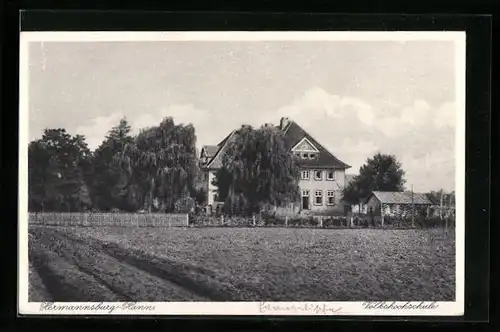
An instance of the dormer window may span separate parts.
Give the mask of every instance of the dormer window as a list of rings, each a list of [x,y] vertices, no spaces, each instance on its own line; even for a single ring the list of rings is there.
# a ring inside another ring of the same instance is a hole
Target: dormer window
[[[295,152],[294,155],[299,158],[303,160],[316,160],[318,155],[317,153],[309,153]]]

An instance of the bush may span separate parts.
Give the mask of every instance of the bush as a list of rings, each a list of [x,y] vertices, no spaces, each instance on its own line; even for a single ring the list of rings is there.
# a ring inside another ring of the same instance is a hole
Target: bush
[[[323,226],[324,228],[343,227],[347,226],[349,222],[347,217],[340,217],[332,216],[334,217],[330,217],[323,220]]]
[[[253,225],[253,220],[252,218],[244,217],[230,217],[224,223],[225,226],[234,227],[248,227]]]
[[[285,217],[279,217],[272,213],[263,212],[262,214],[261,212],[261,222],[263,225],[270,226],[285,226],[286,222]]]
[[[185,197],[187,198],[182,198],[178,200],[174,203],[174,211],[178,213],[188,213],[194,211],[194,210],[196,203],[193,198],[189,197]]]

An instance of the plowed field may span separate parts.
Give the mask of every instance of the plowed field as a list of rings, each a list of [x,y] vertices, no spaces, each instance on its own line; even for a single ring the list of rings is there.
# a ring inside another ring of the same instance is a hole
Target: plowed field
[[[96,302],[109,301],[356,301],[453,301],[455,296],[455,242],[453,233],[441,229],[423,230],[325,229],[247,228],[192,228],[68,227],[33,226],[29,228],[30,301]]]

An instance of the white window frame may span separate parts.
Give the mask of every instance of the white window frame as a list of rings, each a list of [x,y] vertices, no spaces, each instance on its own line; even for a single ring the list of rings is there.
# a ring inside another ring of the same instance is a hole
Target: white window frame
[[[292,147],[292,151],[297,152],[314,152],[318,153],[320,151],[306,138],[308,137],[304,137],[294,146]],[[310,146],[310,149],[304,150],[306,149],[301,149],[301,146],[305,143]]]
[[[314,179],[317,181],[322,181],[323,179],[323,170],[314,170]],[[320,177],[317,177],[317,172],[321,173],[320,174]]]
[[[321,190],[315,190],[314,197],[314,205],[319,206],[323,205],[324,201],[323,198],[323,191]],[[319,203],[317,202],[317,198],[321,198],[321,202]]]
[[[309,197],[310,195],[310,191],[308,190],[302,190],[302,197]]]
[[[330,181],[335,181],[336,176],[335,175],[335,171],[333,170],[330,171],[330,170],[325,173],[327,173],[326,175],[326,179]],[[331,172],[333,176],[331,177],[329,176],[330,172]]]
[[[310,171],[308,170],[303,170],[305,171],[301,171],[301,179],[304,180],[310,180]]]
[[[327,205],[335,205],[335,191],[331,190],[328,190],[327,193],[327,202],[326,200]],[[333,198],[333,203],[330,203],[329,199],[332,198]]]

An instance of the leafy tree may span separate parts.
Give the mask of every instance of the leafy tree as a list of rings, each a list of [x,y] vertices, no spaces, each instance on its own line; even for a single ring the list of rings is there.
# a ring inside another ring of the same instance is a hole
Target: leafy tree
[[[256,130],[250,126],[243,126],[234,133],[233,139],[229,142],[223,157],[222,166],[216,174],[214,183],[218,188],[218,193],[219,200],[224,200],[227,211],[233,214],[256,212],[266,205],[280,206],[295,201],[299,198],[298,178],[299,170],[297,161],[286,148],[283,133],[274,127],[262,127]]]
[[[131,128],[125,118],[122,118],[118,125],[112,128],[104,140],[94,153],[92,164],[92,194],[95,207],[101,210],[108,211],[113,208],[117,208],[121,210],[133,210],[135,205],[130,192],[134,187],[129,187],[130,181],[128,177],[128,173],[122,171],[118,164],[114,163],[115,156],[122,153],[126,145],[133,143],[133,138],[130,134]]]
[[[92,205],[86,180],[89,175],[89,169],[91,154],[82,135],[71,136],[63,129],[46,129],[41,139],[30,142],[28,150],[29,204],[29,210],[34,211],[83,211]]]
[[[360,204],[362,199],[366,198],[372,191],[404,191],[404,187],[405,181],[404,177],[405,173],[401,164],[394,155],[378,153],[371,158],[368,158],[365,164],[360,167],[359,174],[347,185],[343,191],[343,200],[351,204]]]
[[[133,141],[125,146],[121,154],[115,157],[115,161],[127,173],[131,183],[134,187],[133,194],[136,201],[141,203],[151,213],[156,199],[159,203],[158,209],[162,211],[173,211],[175,202],[179,199],[189,197],[194,189],[194,181],[197,172],[196,139],[194,127],[190,125],[175,125],[172,118],[167,117],[157,126],[142,130]]]

